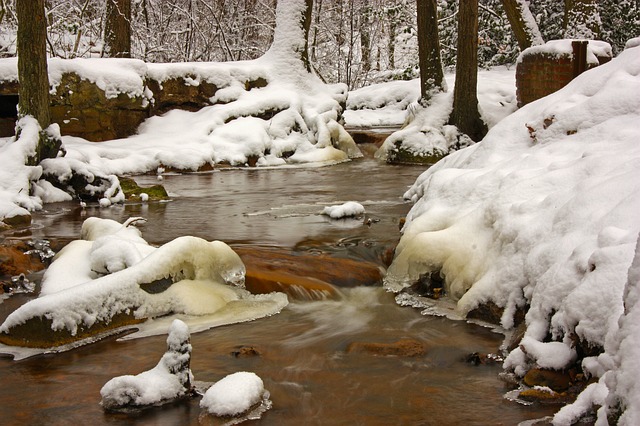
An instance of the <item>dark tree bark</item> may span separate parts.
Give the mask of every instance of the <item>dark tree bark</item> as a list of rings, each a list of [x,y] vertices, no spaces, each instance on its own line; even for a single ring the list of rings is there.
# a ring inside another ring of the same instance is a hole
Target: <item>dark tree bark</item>
[[[41,129],[47,129],[51,123],[49,104],[49,86],[46,45],[46,23],[44,5],[44,0],[16,0],[16,12],[18,20],[18,28],[17,37],[19,92],[18,117],[32,116],[36,119]],[[56,157],[62,142],[58,139],[41,130],[35,156],[27,160],[29,165],[38,164],[42,159]],[[16,132],[18,137],[22,129],[17,127]]]
[[[20,84],[19,95],[19,103],[18,107],[20,116],[32,115],[44,130],[50,123],[49,98],[49,87],[46,45],[46,22],[44,10],[44,0],[17,0],[16,5],[17,16],[19,21],[17,37],[18,63],[18,71]]]
[[[436,0],[417,0],[418,51],[419,55],[421,98],[420,103],[424,106],[428,105],[430,98],[437,92],[446,91],[440,53],[440,48],[438,31],[437,10],[437,4]]]
[[[305,0],[305,8],[302,19],[302,27],[304,31],[304,49],[302,53],[302,60],[304,64],[307,71],[311,73],[312,67],[309,58],[309,32],[311,25],[313,6],[313,0]]]
[[[103,54],[110,57],[127,58],[131,58],[131,0],[107,0],[104,43],[105,43]]]
[[[503,6],[513,32],[517,41],[520,51],[521,51],[533,45],[542,44],[543,41],[536,23],[534,19],[525,19],[531,14],[526,3],[522,0],[502,0]]]
[[[481,140],[487,132],[486,124],[481,119],[478,108],[477,89],[478,12],[478,0],[460,0],[459,3],[456,72],[453,102],[453,109],[450,116],[449,123],[456,126],[462,132],[469,136],[472,140],[477,141]]]

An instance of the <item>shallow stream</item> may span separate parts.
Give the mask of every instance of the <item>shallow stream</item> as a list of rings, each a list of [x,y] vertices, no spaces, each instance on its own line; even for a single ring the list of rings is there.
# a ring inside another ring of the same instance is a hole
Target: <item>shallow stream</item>
[[[294,301],[278,315],[251,322],[221,327],[192,335],[193,354],[191,367],[196,380],[212,382],[236,371],[252,371],[259,375],[272,395],[273,407],[258,423],[268,425],[333,424],[364,425],[388,424],[425,425],[511,425],[553,413],[558,407],[520,405],[503,397],[507,389],[499,377],[500,365],[471,365],[464,360],[471,353],[496,353],[504,337],[488,329],[463,322],[421,315],[416,309],[399,307],[381,287],[342,288],[344,299],[337,301]],[[356,259],[377,259],[381,250],[398,240],[398,223],[411,207],[402,200],[402,194],[422,171],[423,167],[390,166],[368,158],[330,167],[259,170],[227,170],[195,174],[165,174],[162,181],[172,197],[170,202],[129,204],[106,209],[90,206],[83,209],[76,203],[63,203],[46,206],[46,210],[35,214],[29,238],[69,240],[78,238],[83,219],[93,215],[122,221],[131,216],[144,216],[148,221],[141,229],[148,242],[159,245],[183,234],[221,240],[233,246],[250,245],[275,246],[301,251],[328,252]],[[136,374],[153,367],[166,349],[165,335],[118,342],[115,337],[64,353],[38,356],[19,361],[0,357],[0,423],[25,425],[90,424],[181,425],[222,424],[202,415],[196,399],[131,414],[107,414],[100,408],[100,388],[113,376]],[[350,342],[388,343],[407,338],[422,341],[428,353],[421,357],[388,357],[346,352]],[[320,214],[324,206],[357,200],[368,210],[365,218],[334,221]],[[19,294],[0,304],[0,321],[29,297]],[[236,357],[233,353],[243,346],[255,349],[260,355]],[[138,184],[156,184],[157,176],[137,176]]]

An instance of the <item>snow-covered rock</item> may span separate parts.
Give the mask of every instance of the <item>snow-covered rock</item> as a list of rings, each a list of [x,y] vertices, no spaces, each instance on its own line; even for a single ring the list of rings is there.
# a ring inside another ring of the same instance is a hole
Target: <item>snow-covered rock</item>
[[[171,314],[183,314],[185,322],[195,321],[197,332],[218,325],[250,320],[277,313],[288,303],[285,294],[252,295],[244,289],[245,266],[238,255],[222,241],[209,241],[185,235],[156,248],[148,245],[140,236],[136,229],[127,225],[140,219],[136,217],[123,225],[108,219],[90,218],[83,225],[82,235],[88,240],[73,241],[59,253],[43,278],[43,294],[12,312],[0,327],[0,342],[11,345],[43,348],[58,347],[58,351],[69,348],[59,346],[97,338],[96,334],[153,318],[158,318],[153,324],[163,325],[162,317]],[[139,323],[140,335],[163,333],[151,325],[147,331]]]
[[[525,337],[504,364],[522,375],[535,362],[556,369],[573,363],[575,344],[604,348],[598,363],[589,358],[582,359],[588,374],[607,376],[606,383],[612,389],[617,376],[622,384],[640,380],[640,371],[631,349],[637,331],[627,319],[637,314],[632,284],[627,284],[640,224],[636,217],[640,207],[640,54],[638,47],[630,47],[610,62],[583,73],[560,91],[527,105],[493,127],[482,142],[452,154],[421,175],[404,197],[415,201],[384,283],[389,290],[400,291],[428,274],[439,273],[444,277],[446,294],[457,300],[458,309],[464,314],[489,301],[504,309],[501,324],[511,329],[517,309],[527,308]],[[617,400],[633,401],[634,387],[626,385],[615,385]],[[618,345],[608,344],[617,335]],[[631,405],[637,408],[637,399]]]
[[[339,205],[328,206],[323,209],[323,214],[328,216],[334,219],[340,219],[348,217],[352,217],[360,215],[365,213],[365,209],[363,205],[354,201],[350,201]]]
[[[218,416],[236,416],[246,412],[259,403],[265,398],[265,391],[262,379],[254,373],[250,372],[239,372],[228,375],[214,384],[207,390],[200,403],[201,408],[205,409],[211,414]]]
[[[116,377],[107,382],[103,387],[100,392],[102,398],[101,403],[104,409],[109,410],[136,407],[141,407],[164,404],[189,395],[192,391],[193,376],[190,369],[191,349],[189,327],[181,320],[173,320],[167,339],[167,350],[158,363],[154,368],[134,376],[130,375]]]

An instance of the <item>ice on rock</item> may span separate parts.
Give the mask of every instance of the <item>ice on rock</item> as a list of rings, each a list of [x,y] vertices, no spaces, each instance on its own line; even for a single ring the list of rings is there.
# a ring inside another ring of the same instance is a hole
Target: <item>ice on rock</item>
[[[329,216],[333,219],[339,219],[349,217],[353,217],[365,213],[365,208],[359,203],[352,201],[350,201],[343,204],[339,205],[328,206],[323,209],[323,214]]]
[[[160,405],[191,394],[192,388],[193,376],[190,369],[190,360],[192,347],[190,343],[190,335],[188,327],[185,323],[175,319],[171,325],[167,339],[167,350],[158,363],[154,368],[134,376],[130,375],[115,377],[105,384],[100,392],[102,399],[101,404],[105,410],[114,410],[133,407],[141,407],[153,405]]]
[[[236,416],[245,413],[262,401],[265,396],[265,391],[262,379],[254,373],[250,372],[239,372],[228,375],[214,384],[207,390],[200,403],[200,407],[207,410],[211,414],[218,416]]]
[[[89,218],[83,225],[82,235],[85,239],[72,242],[59,253],[43,278],[43,289],[39,298],[30,301],[14,311],[0,327],[0,336],[14,336],[19,326],[28,322],[45,325],[50,321],[52,331],[61,330],[78,339],[84,339],[94,325],[108,326],[118,316],[125,315],[133,321],[175,314],[189,315],[184,321],[195,323],[196,331],[201,331],[215,326],[254,319],[277,313],[288,303],[285,295],[278,293],[267,295],[252,295],[244,289],[245,266],[239,256],[225,243],[218,241],[209,242],[193,236],[180,237],[157,248],[148,245],[135,227],[127,226],[140,220],[134,218],[122,224],[107,219]],[[139,335],[159,334],[151,325],[147,331]],[[58,346],[53,340],[42,347]],[[30,336],[21,336],[26,346]],[[164,318],[158,318],[155,322],[164,325]]]

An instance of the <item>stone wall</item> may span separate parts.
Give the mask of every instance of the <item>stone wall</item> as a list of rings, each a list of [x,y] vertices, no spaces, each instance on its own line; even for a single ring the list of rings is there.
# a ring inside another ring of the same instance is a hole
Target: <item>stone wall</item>
[[[556,40],[540,46],[535,46],[524,50],[518,59],[516,70],[516,85],[517,105],[520,107],[550,94],[562,88],[581,73],[610,60],[612,56],[610,46],[606,43],[598,41]]]
[[[145,81],[145,92],[149,95],[133,96],[121,92],[117,97],[110,97],[96,84],[84,79],[73,73],[64,73],[50,98],[52,122],[58,123],[63,135],[77,136],[92,141],[102,141],[127,137],[135,133],[139,125],[150,116],[162,114],[172,109],[182,109],[194,111],[211,104],[210,100],[218,89],[214,84],[204,81],[197,85],[188,83],[194,79],[189,76],[171,78],[161,82],[150,78]],[[0,81],[0,137],[12,136],[15,130],[16,112],[19,84],[14,81]],[[266,86],[266,81],[258,84]]]

